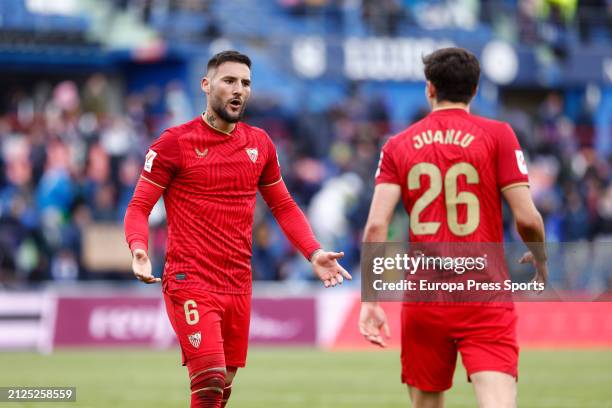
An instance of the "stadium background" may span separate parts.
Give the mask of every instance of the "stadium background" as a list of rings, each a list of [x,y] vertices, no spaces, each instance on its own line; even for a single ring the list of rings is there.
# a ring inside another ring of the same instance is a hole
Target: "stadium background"
[[[253,58],[253,93],[245,120],[268,131],[278,147],[284,179],[324,245],[347,253],[344,263],[358,279],[338,291],[321,291],[311,278],[308,264],[292,249],[264,205],[258,205],[253,232],[253,270],[256,279],[250,366],[239,375],[232,407],[280,406],[311,407],[407,406],[407,396],[400,384],[396,349],[375,355],[359,338],[355,328],[359,294],[359,244],[371,196],[379,149],[386,138],[427,112],[420,57],[441,46],[456,45],[470,49],[480,57],[484,73],[472,111],[511,123],[527,155],[534,199],[544,216],[549,241],[581,243],[572,261],[563,260],[550,270],[555,288],[591,296],[608,292],[611,284],[612,198],[612,2],[604,0],[445,0],[262,0],[258,1],[152,0],[1,0],[0,9],[0,350],[0,385],[77,385],[80,406],[186,406],[186,386],[156,288],[140,286],[129,273],[130,256],[123,239],[121,222],[149,144],[165,128],[199,115],[206,101],[198,86],[208,57],[222,49],[235,48]],[[612,406],[612,314],[610,303],[519,303],[521,344],[525,349],[519,386],[520,406]],[[151,216],[151,245],[156,273],[161,274],[165,236],[163,206],[158,205]],[[449,399],[449,406],[474,406],[460,367],[456,378],[459,388]],[[408,220],[398,211],[390,236],[394,239],[405,238]],[[395,347],[398,339],[397,305],[390,304]],[[518,240],[506,217],[506,240]]]

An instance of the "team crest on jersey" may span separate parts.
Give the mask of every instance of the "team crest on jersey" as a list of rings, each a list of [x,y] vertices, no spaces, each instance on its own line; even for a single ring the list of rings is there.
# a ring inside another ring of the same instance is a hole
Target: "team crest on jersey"
[[[156,152],[150,149],[149,149],[146,155],[145,159],[144,170],[150,173],[152,170],[153,163],[155,158],[158,154]]]
[[[258,149],[256,148],[245,148],[246,152],[251,161],[254,163],[257,161],[258,155]]]
[[[192,346],[198,349],[201,343],[201,333],[202,332],[198,331],[188,336],[188,339]]]

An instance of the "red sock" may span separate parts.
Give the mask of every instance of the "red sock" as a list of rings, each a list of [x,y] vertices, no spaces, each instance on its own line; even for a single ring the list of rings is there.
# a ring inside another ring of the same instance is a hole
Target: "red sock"
[[[226,372],[224,356],[223,354],[215,355],[204,356],[187,361],[187,366],[189,371],[191,386],[191,408],[221,408],[222,404]]]
[[[225,379],[225,373],[221,370],[213,370],[205,372],[192,379],[191,384],[191,408],[221,408],[224,393]]]

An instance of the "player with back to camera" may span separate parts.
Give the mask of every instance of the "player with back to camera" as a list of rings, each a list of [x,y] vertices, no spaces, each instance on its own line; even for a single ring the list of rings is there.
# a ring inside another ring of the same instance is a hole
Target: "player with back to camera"
[[[163,194],[168,223],[168,240],[162,287],[167,313],[181,346],[183,363],[188,368],[191,390],[191,407],[210,408],[225,407],[230,396],[232,383],[238,367],[245,367],[250,317],[251,285],[252,227],[257,190],[259,191],[291,243],[311,262],[315,275],[328,287],[352,278],[337,262],[344,254],[322,250],[305,217],[288,192],[282,179],[275,146],[266,132],[241,122],[251,91],[251,62],[248,56],[232,51],[224,51],[213,56],[208,63],[206,76],[201,80],[201,87],[208,97],[205,113],[186,123],[166,130],[151,146],[146,156],[144,168],[125,216],[126,238],[133,255],[132,268],[136,278],[146,283],[156,283],[162,280],[153,276],[147,252],[148,236],[148,217],[154,205]]]
[[[426,81],[426,97],[432,109],[430,114],[387,141],[383,148],[375,180],[376,185],[364,235],[364,242],[384,242],[394,210],[400,198],[410,217],[410,242],[503,242],[503,233],[501,197],[505,197],[513,214],[518,232],[530,250],[520,259],[522,263],[534,263],[536,270],[535,281],[544,284],[548,275],[544,245],[545,236],[543,221],[532,200],[528,186],[528,173],[523,154],[514,133],[508,124],[473,115],[469,111],[470,103],[476,92],[480,74],[478,59],[466,49],[445,47],[423,58]],[[516,406],[518,351],[516,336],[516,315],[513,304],[454,304],[448,305],[405,302],[402,306],[401,321],[401,344],[402,382],[407,384],[414,408],[441,408],[444,404],[444,391],[450,389],[459,351],[480,408],[511,408]],[[383,347],[390,334],[385,312],[377,302],[363,302],[359,320],[360,331],[368,341]],[[463,143],[447,137],[450,132],[456,135],[460,131],[465,138],[468,133],[474,138]]]

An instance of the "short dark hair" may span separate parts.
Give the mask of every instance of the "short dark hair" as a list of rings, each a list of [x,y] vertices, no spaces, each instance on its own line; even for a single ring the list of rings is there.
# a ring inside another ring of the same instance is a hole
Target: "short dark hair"
[[[228,50],[217,53],[208,61],[207,68],[207,72],[213,69],[217,68],[222,64],[226,62],[235,62],[244,64],[251,68],[251,61],[249,57],[237,51],[231,50]]]
[[[437,101],[445,101],[469,103],[475,93],[478,83],[480,75],[480,65],[478,60],[472,53],[465,49],[452,47],[440,49],[424,57],[423,58],[425,78],[436,87],[436,97]]]

